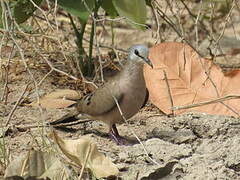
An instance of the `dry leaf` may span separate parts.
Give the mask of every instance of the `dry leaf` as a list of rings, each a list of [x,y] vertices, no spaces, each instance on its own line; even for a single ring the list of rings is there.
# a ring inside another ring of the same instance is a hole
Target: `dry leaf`
[[[58,144],[61,150],[66,156],[77,164],[81,167],[85,165],[86,168],[90,169],[96,178],[101,178],[110,176],[115,175],[117,175],[119,172],[116,166],[112,163],[110,159],[104,156],[102,153],[98,152],[96,144],[95,144],[87,137],[81,137],[80,139],[72,140],[66,140],[62,139],[57,135],[55,131],[54,130],[52,134],[51,135],[56,143]]]
[[[70,106],[76,103],[76,100],[80,99],[81,97],[80,93],[78,91],[67,89],[62,89],[60,90],[56,90],[56,91],[46,95],[39,100],[39,105],[40,105],[45,108],[65,108]],[[38,104],[38,102],[33,102],[29,105],[32,106],[37,106]]]
[[[17,159],[13,160],[8,166],[5,171],[5,178],[8,177],[17,176],[26,178],[32,176],[30,177],[45,178],[49,178],[52,180],[64,180],[68,179],[70,175],[64,164],[56,158],[53,154],[37,151],[31,150],[27,155],[20,154]]]
[[[4,46],[4,44],[1,48],[1,51],[0,51],[2,58],[7,58],[8,59],[11,54],[11,57],[9,58],[13,58],[15,56],[16,52],[15,48],[14,50],[13,47],[9,46]]]
[[[69,107],[77,102],[75,101],[63,99],[56,99],[46,98],[42,98],[41,100],[40,98],[39,105],[42,107],[48,109],[53,108],[60,109],[64,108]],[[29,104],[32,106],[38,106],[38,103],[36,102]]]
[[[77,100],[81,98],[81,94],[78,91],[69,89],[59,89],[51,93],[46,95],[45,98],[49,98],[56,99],[63,98],[73,100]]]
[[[145,65],[144,72],[147,87],[149,90],[151,101],[166,114],[170,114],[172,108],[169,94],[166,79],[165,81],[164,70],[166,73],[166,77],[167,77],[171,95],[173,102],[173,106],[181,106],[190,105],[202,102],[214,100],[218,98],[227,96],[228,95],[240,95],[240,85],[239,81],[240,77],[240,71],[235,71],[234,75],[228,76],[224,76],[220,68],[212,63],[211,61],[199,57],[197,53],[192,48],[185,44],[169,42],[170,43],[162,43],[151,48],[150,53],[150,58],[154,66],[154,70],[146,66]],[[240,99],[232,99],[224,101],[227,106],[224,105],[220,103],[215,103],[196,107],[189,109],[181,109],[174,112],[178,114],[189,111],[196,111],[205,113],[214,114],[239,116],[227,107],[228,106],[232,108],[235,112],[240,112]],[[208,72],[209,78],[207,75]]]

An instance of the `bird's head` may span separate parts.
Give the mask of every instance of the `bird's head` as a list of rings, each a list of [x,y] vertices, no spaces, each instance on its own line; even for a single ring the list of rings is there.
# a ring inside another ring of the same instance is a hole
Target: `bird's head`
[[[143,45],[135,45],[133,46],[129,49],[128,58],[130,61],[133,61],[137,63],[146,63],[153,68],[153,66],[151,62],[148,57],[149,55],[149,50],[147,46]]]

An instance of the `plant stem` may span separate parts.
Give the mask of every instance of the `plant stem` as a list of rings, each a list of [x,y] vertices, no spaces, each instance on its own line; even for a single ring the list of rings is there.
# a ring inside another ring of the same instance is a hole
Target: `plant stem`
[[[79,20],[81,24],[81,28],[80,33],[78,30],[75,24],[71,15],[69,14],[68,14],[71,24],[74,30],[75,34],[77,38],[76,44],[78,47],[79,54],[79,58],[80,64],[79,63],[82,72],[84,72],[84,63],[83,58],[87,56],[85,51],[83,47],[83,36],[84,34],[87,21],[83,21],[85,22]]]
[[[114,40],[115,36],[114,31],[114,23],[115,22],[111,21],[111,31],[112,37],[111,42],[112,40],[111,44],[112,42],[112,47],[114,47]]]
[[[99,1],[95,0],[94,15],[94,19],[92,20],[92,24],[90,38],[89,47],[89,51],[88,66],[88,75],[91,75],[93,71],[92,64],[93,66],[92,58],[93,42],[95,29],[96,23],[95,25],[95,20],[97,17],[98,16],[97,13],[101,3],[101,1]]]
[[[88,75],[91,75],[92,71],[92,63],[93,65],[92,59],[92,55],[93,43],[94,33],[95,27],[95,23],[93,19],[92,24],[90,38],[89,47],[89,51],[88,66]]]

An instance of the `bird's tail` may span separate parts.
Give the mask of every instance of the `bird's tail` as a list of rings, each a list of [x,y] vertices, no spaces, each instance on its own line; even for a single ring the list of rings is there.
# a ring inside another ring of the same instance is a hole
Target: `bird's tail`
[[[51,126],[56,127],[67,126],[71,126],[86,122],[92,121],[91,117],[88,115],[84,114],[80,114],[77,112],[73,112],[71,113],[70,113],[56,120],[49,123]]]

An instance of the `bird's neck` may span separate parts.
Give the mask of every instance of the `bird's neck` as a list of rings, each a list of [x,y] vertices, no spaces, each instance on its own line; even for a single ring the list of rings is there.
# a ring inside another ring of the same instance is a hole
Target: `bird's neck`
[[[124,76],[128,76],[129,77],[125,77],[130,80],[134,80],[134,79],[136,80],[143,79],[143,64],[141,63],[134,63],[129,61],[129,62],[126,63],[124,68],[123,69],[122,75]],[[126,72],[127,70],[127,74]]]

